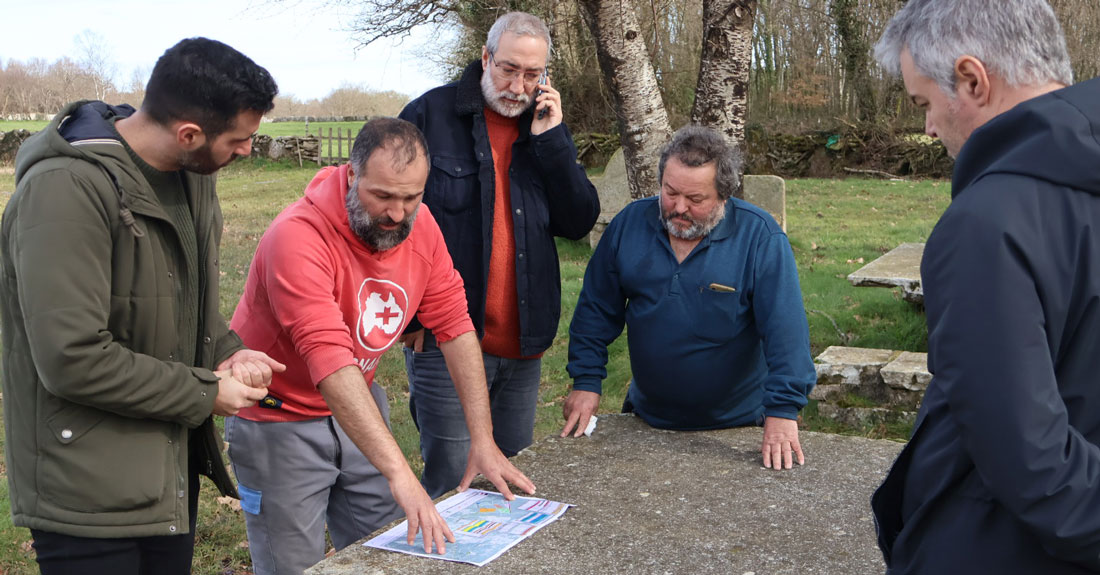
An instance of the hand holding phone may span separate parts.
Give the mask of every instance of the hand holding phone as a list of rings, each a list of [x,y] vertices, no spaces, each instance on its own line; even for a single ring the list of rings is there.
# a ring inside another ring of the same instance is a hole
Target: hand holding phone
[[[538,81],[538,85],[542,85],[546,84],[548,77],[548,70],[544,69]],[[538,111],[536,116],[539,120],[543,119],[547,111],[546,106]],[[538,89],[535,94],[536,103],[537,102],[537,98],[543,94],[543,90]]]

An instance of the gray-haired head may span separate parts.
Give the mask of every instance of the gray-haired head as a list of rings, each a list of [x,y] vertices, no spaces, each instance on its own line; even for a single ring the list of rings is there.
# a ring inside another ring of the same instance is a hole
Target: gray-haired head
[[[519,36],[530,36],[543,39],[547,44],[547,61],[549,61],[552,48],[552,42],[549,29],[541,19],[533,15],[522,12],[510,12],[497,19],[491,28],[487,36],[486,47],[489,53],[495,54],[499,46],[501,38],[506,31]]]
[[[662,150],[659,162],[659,182],[663,183],[664,169],[669,158],[673,157],[688,167],[699,167],[714,161],[715,167],[715,186],[720,200],[725,200],[732,196],[739,186],[742,166],[742,157],[736,146],[716,130],[698,125],[686,125],[675,132],[670,140]]]
[[[428,156],[427,142],[419,129],[412,123],[396,118],[381,117],[373,119],[365,123],[356,137],[350,153],[349,162],[357,177],[364,175],[367,162],[375,150],[381,148],[391,148],[395,170],[400,171],[416,160],[419,155]]]
[[[934,80],[946,94],[953,96],[955,89],[955,63],[960,56],[969,55],[981,61],[989,71],[1003,78],[1010,87],[1045,85],[1049,83],[1072,84],[1073,75],[1062,28],[1046,0],[910,0],[892,18],[874,49],[875,59],[890,73],[899,77],[901,53],[908,48],[916,68],[921,74]]]

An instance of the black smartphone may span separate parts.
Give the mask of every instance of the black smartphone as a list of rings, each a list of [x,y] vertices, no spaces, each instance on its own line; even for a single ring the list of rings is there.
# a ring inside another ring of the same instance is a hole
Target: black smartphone
[[[548,70],[544,69],[544,70],[538,81],[539,84],[545,84],[548,78]],[[547,108],[543,108],[538,110],[537,117],[539,120],[543,119],[547,111]],[[535,95],[536,101],[539,95],[544,94],[543,90],[540,89],[536,91]]]

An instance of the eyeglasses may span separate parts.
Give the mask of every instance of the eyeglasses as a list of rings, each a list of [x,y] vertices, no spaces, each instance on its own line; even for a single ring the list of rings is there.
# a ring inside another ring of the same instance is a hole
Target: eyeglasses
[[[530,87],[537,85],[545,72],[545,70],[522,70],[509,64],[502,64],[495,61],[495,57],[493,53],[489,51],[489,59],[498,70],[501,77],[511,83],[517,78],[521,77],[525,86]]]

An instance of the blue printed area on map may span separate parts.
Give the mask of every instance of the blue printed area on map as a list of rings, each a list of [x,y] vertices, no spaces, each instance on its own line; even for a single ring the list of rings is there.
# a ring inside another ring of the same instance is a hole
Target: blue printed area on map
[[[513,543],[563,511],[566,505],[542,500],[518,499],[510,503],[498,494],[488,494],[482,498],[460,508],[445,511],[441,513],[456,538],[456,543],[446,543],[446,553],[441,558],[452,560],[477,563],[489,560]],[[390,550],[424,554],[422,534],[417,533],[414,544],[410,546],[403,537],[388,543],[384,547]]]

